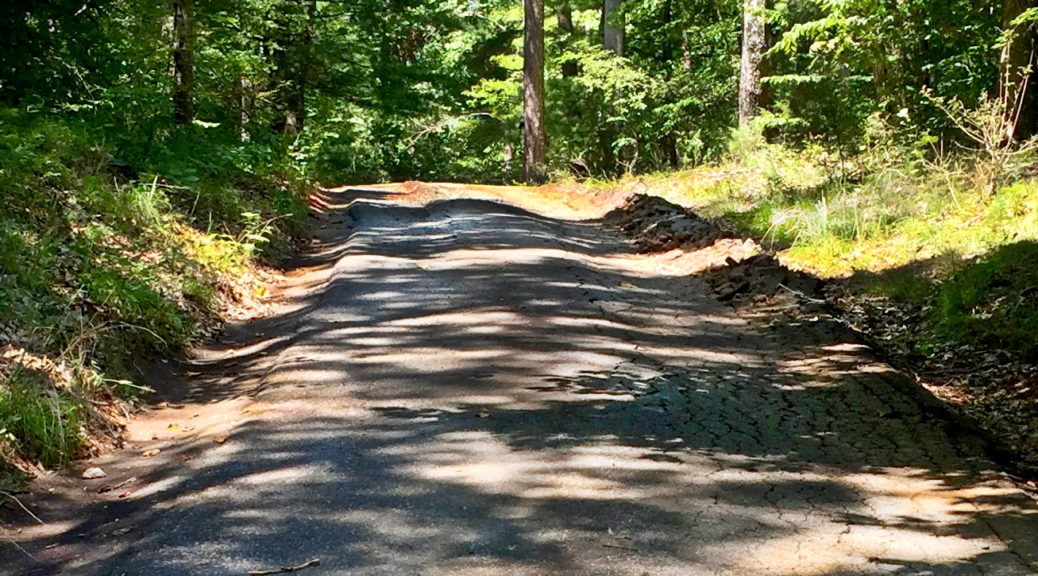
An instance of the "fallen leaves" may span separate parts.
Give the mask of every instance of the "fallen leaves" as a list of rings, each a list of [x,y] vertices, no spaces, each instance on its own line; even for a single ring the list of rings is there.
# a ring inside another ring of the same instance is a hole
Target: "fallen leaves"
[[[960,415],[971,420],[1016,455],[1016,462],[1008,462],[1023,472],[1035,473],[1038,469],[1038,374],[1038,365],[1013,356],[1004,350],[986,348],[975,344],[933,344],[927,330],[926,318],[930,310],[922,305],[892,301],[885,297],[859,295],[847,286],[832,286],[829,297],[839,308],[846,322],[867,335],[871,344],[886,359],[899,368],[915,374],[920,384]],[[928,355],[919,351],[927,346],[934,348]]]
[[[133,483],[139,480],[135,477],[131,477],[127,479],[114,485],[106,485],[98,489],[98,493],[101,494],[109,492],[123,487]]]

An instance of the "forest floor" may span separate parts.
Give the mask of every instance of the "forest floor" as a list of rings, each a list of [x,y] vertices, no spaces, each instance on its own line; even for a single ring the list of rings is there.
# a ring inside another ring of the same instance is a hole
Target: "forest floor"
[[[882,361],[840,319],[807,295],[815,280],[775,269],[752,240],[732,237],[709,223],[689,218],[682,225],[703,241],[664,252],[644,253],[619,231],[632,214],[612,211],[630,199],[630,192],[408,184],[331,191],[317,203],[311,250],[271,289],[277,303],[270,317],[231,327],[220,341],[198,351],[176,371],[157,368],[149,384],[159,390],[159,402],[129,425],[127,448],[84,463],[74,473],[44,477],[18,499],[44,523],[37,524],[10,499],[1,510],[0,564],[18,574],[254,574],[297,568],[304,574],[920,574],[1034,574],[1038,569],[1038,504],[990,459],[989,447],[911,379]],[[777,283],[770,297],[743,298],[743,283],[717,271],[735,268],[755,291]]]

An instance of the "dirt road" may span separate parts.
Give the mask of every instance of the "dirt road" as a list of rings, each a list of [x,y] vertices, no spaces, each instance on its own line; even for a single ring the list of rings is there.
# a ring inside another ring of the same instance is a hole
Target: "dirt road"
[[[896,575],[1034,575],[1038,566],[1038,507],[993,468],[981,449],[903,376],[874,360],[852,334],[821,313],[797,320],[771,310],[734,310],[715,301],[695,271],[715,263],[710,253],[637,256],[618,234],[593,221],[563,221],[446,189],[430,196],[337,192],[316,226],[315,254],[283,289],[287,307],[274,317],[236,329],[223,344],[202,352],[190,367],[190,388],[139,421],[131,448],[98,461],[109,476],[96,481],[67,480],[36,504],[47,525],[18,534],[19,546],[1,543],[3,574],[240,575],[303,565],[300,575],[366,574]],[[562,210],[565,217],[600,216],[595,202],[529,196],[526,207],[544,214]],[[486,190],[476,195],[522,203],[521,191]],[[85,509],[71,505],[72,494],[94,501]]]

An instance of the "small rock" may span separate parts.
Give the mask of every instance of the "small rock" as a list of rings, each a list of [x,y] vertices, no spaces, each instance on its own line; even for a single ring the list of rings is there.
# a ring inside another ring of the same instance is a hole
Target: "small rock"
[[[84,470],[81,477],[87,480],[98,479],[106,477],[107,475],[104,470],[99,467],[91,467]]]
[[[146,450],[141,453],[142,458],[143,457],[152,457],[158,455],[161,451],[161,450],[157,448],[153,448],[153,449]]]

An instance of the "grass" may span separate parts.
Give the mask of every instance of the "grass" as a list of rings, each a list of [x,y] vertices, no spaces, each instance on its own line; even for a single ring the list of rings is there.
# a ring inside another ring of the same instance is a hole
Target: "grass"
[[[163,144],[149,146],[149,153],[107,146],[104,127],[92,127],[88,119],[0,109],[0,252],[0,431],[0,462],[23,462],[56,467],[81,454],[97,412],[89,399],[114,395],[131,399],[144,388],[130,381],[137,360],[178,351],[198,340],[205,329],[217,322],[220,303],[247,289],[256,262],[287,251],[290,236],[301,229],[308,184],[293,171],[290,159],[270,147],[225,142],[197,127],[172,128]]]
[[[59,466],[80,454],[84,442],[83,417],[83,399],[73,392],[56,388],[47,376],[19,367],[4,377],[6,384],[0,392],[0,436],[10,458],[16,455],[33,460],[44,466]]]
[[[930,319],[939,340],[982,342],[991,348],[1016,352],[1025,358],[1038,359],[1038,306],[1034,306],[1038,298],[1038,241],[1028,240],[1001,246],[954,273],[937,287]]]

